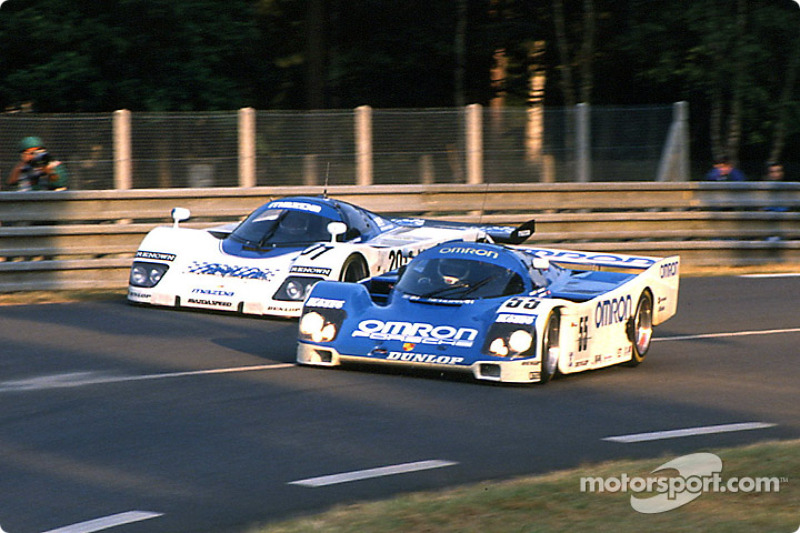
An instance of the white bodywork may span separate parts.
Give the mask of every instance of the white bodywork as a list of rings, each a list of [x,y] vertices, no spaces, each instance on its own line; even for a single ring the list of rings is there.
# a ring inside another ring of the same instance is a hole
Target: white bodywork
[[[299,317],[303,301],[277,301],[273,297],[287,277],[307,275],[330,280],[339,280],[344,263],[352,256],[360,256],[366,263],[370,277],[401,267],[422,250],[449,240],[474,241],[486,238],[486,234],[477,228],[397,227],[366,243],[326,242],[312,245],[305,249],[269,258],[252,259],[226,254],[222,249],[221,240],[210,231],[177,227],[177,223],[172,226],[158,227],[149,232],[137,251],[136,260],[162,264],[170,268],[153,288],[129,286],[128,298],[131,302],[164,306],[176,306],[284,317]]]

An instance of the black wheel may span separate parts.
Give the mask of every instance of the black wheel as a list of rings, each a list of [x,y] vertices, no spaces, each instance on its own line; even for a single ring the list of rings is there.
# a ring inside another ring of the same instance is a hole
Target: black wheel
[[[340,276],[340,281],[349,282],[357,282],[367,277],[368,275],[368,271],[367,266],[363,258],[359,255],[354,254],[347,258],[342,268]]]
[[[629,365],[634,367],[643,361],[651,343],[653,330],[653,296],[647,288],[640,296],[635,313],[628,323],[628,336],[632,344],[632,355]]]
[[[543,333],[542,342],[542,361],[540,379],[540,383],[544,384],[551,380],[558,372],[558,363],[560,355],[559,335],[560,329],[560,313],[557,309],[550,313],[547,319]]]

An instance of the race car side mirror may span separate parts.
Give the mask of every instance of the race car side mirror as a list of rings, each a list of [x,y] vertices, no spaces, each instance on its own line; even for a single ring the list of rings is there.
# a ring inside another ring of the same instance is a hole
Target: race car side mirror
[[[335,242],[338,236],[343,234],[347,232],[347,225],[342,222],[334,221],[327,224],[327,229],[331,236],[331,242]]]
[[[540,258],[534,258],[533,262],[533,266],[535,269],[542,270],[546,270],[550,268],[550,262],[548,259]]]
[[[187,220],[190,218],[191,214],[190,210],[185,208],[176,207],[172,209],[171,214],[173,221],[173,228],[178,228],[179,222]]]

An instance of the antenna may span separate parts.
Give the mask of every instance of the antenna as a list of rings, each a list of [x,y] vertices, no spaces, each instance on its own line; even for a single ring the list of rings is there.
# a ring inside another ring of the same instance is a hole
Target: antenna
[[[327,191],[329,179],[330,161],[328,161],[326,165],[326,170],[324,186],[323,194],[323,198],[327,198]]]

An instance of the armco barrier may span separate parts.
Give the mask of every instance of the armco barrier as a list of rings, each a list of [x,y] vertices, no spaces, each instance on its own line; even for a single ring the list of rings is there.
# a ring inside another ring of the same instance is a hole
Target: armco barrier
[[[380,213],[485,223],[516,224],[532,218],[537,220],[536,233],[529,244],[551,247],[652,255],[680,254],[685,267],[756,265],[776,263],[800,263],[800,183],[728,183],[690,182],[686,183],[662,183],[528,184],[337,186],[328,188],[328,196],[349,201]],[[317,186],[107,191],[0,192],[0,292],[40,290],[125,288],[130,264],[141,239],[152,227],[170,223],[169,212],[178,205],[192,210],[191,227],[206,227],[237,220],[271,198],[297,194],[316,195],[324,192]]]

